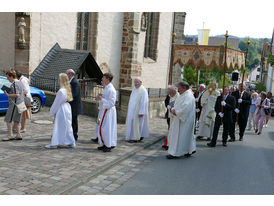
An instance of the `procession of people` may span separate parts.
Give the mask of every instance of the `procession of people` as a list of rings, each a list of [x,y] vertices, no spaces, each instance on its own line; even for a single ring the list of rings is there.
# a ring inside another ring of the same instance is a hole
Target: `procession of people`
[[[162,146],[167,152],[167,159],[173,159],[181,157],[189,157],[196,152],[196,140],[204,140],[211,141],[206,145],[209,147],[215,147],[221,125],[223,125],[222,140],[222,144],[225,148],[228,142],[232,142],[236,141],[236,137],[237,125],[239,130],[239,141],[243,141],[246,127],[250,130],[253,128],[255,133],[260,135],[263,129],[268,122],[270,115],[270,99],[273,94],[262,92],[259,94],[240,83],[237,88],[224,86],[223,89],[218,90],[216,82],[210,82],[207,86],[203,84],[200,85],[197,92],[193,92],[187,82],[178,82],[177,84],[168,86],[168,93],[165,101],[165,105],[167,109],[165,117],[166,117],[168,126],[168,133]],[[49,116],[54,117],[54,124],[50,143],[44,147],[50,149],[55,149],[61,147],[74,148],[78,139],[78,115],[83,114],[83,109],[81,97],[81,86],[75,76],[75,71],[69,69],[64,73],[59,74],[58,82],[60,86],[50,110]],[[31,118],[30,108],[32,99],[30,93],[29,84],[29,80],[18,71],[10,70],[6,74],[8,80],[12,83],[9,91],[3,91],[9,98],[10,105],[4,120],[7,124],[8,136],[1,141],[22,140],[22,133],[26,131],[26,120]],[[117,146],[117,135],[116,90],[111,83],[114,77],[111,73],[104,73],[102,79],[103,92],[94,99],[98,102],[98,114],[96,128],[94,132],[95,138],[91,140],[99,144],[98,150],[105,152],[109,152]],[[140,77],[136,77],[133,81],[134,86],[129,99],[126,126],[125,141],[131,143],[138,143],[149,137],[149,98],[148,93]],[[196,136],[194,133],[195,127],[199,127]],[[16,129],[16,137],[13,136],[13,129]]]

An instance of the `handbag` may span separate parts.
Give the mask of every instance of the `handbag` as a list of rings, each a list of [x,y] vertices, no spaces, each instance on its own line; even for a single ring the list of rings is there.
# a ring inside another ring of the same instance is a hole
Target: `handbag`
[[[27,110],[27,108],[24,102],[24,101],[18,104],[17,104],[13,101],[11,99],[11,101],[17,108],[18,113],[20,114]],[[12,86],[14,86],[15,94],[16,92],[15,84]],[[15,100],[16,102],[16,99]]]
[[[27,110],[27,108],[24,102],[22,102],[18,104],[15,104],[17,108],[18,113],[20,114]]]
[[[266,115],[269,115],[271,112],[271,108],[266,108],[268,109],[264,109]]]

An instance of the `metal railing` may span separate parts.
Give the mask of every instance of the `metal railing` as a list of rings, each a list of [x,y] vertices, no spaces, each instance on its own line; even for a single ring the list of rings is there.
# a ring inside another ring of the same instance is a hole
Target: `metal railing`
[[[150,97],[166,97],[167,93],[167,89],[161,88],[147,88],[149,98]]]

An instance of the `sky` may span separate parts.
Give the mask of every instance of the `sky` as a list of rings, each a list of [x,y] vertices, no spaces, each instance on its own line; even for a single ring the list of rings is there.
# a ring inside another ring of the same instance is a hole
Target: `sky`
[[[172,0],[101,0],[48,0],[44,1],[36,0],[14,0],[1,2],[0,11],[21,11],[42,12],[50,11],[59,12],[64,11],[68,12],[86,11],[115,12],[136,11],[141,12],[145,11],[176,12],[186,12],[185,35],[192,35],[197,34],[197,29],[203,28],[203,22],[205,29],[210,29],[210,36],[224,34],[228,29],[228,34],[241,37],[266,38],[271,38],[274,27],[274,0],[225,0]]]

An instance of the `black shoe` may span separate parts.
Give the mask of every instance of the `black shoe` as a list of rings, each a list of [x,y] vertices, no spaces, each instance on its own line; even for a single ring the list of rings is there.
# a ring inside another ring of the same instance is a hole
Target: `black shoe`
[[[91,139],[92,142],[97,143],[98,143],[98,137],[94,139]]]
[[[179,157],[174,156],[169,154],[169,155],[166,156],[167,159],[175,159]]]
[[[115,147],[116,146],[111,146],[111,149],[114,149]]]
[[[258,135],[262,134],[260,133],[262,132],[258,132]]]
[[[197,139],[202,140],[203,138],[203,136],[197,136]]]
[[[215,145],[210,142],[211,143],[207,143],[207,146],[211,147],[215,147],[217,145]]]
[[[243,139],[243,137],[241,137],[240,136],[239,141],[242,141]]]
[[[211,138],[207,138],[206,141],[211,141]]]
[[[111,152],[111,148],[105,146],[102,151],[105,152]]]
[[[225,147],[227,147],[227,144],[223,142],[222,145]]]
[[[187,153],[188,154],[184,154],[184,157],[188,158],[191,157],[191,154]]]
[[[104,145],[96,148],[99,150],[103,150],[106,146]]]
[[[168,150],[168,146],[164,146],[164,145],[161,147],[165,150]]]
[[[140,137],[140,140],[138,141],[142,141],[144,138],[145,137]]]
[[[235,142],[235,139],[229,139],[228,142]]]
[[[259,132],[258,131],[258,129],[255,129],[255,133]]]
[[[137,143],[139,141],[137,140],[130,140],[127,142],[132,143]]]

